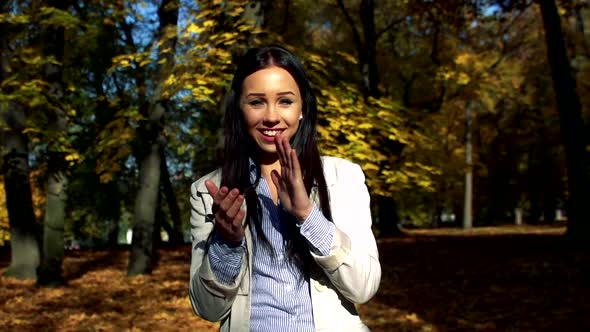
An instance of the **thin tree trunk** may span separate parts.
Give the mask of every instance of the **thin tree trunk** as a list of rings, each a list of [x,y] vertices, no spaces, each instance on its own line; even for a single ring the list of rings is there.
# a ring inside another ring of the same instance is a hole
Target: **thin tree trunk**
[[[120,230],[119,223],[119,219],[115,219],[110,221],[114,224],[113,225],[109,232],[108,237],[108,247],[110,248],[114,248],[118,246],[119,242],[119,234]]]
[[[367,91],[369,96],[376,97],[380,97],[380,92],[378,88],[379,82],[379,76],[377,62],[377,35],[375,25],[375,0],[362,0],[360,7],[361,20],[363,29],[364,40],[363,47],[358,50],[364,54],[360,58],[365,60],[360,64],[366,91]]]
[[[170,244],[180,244],[183,240],[182,219],[181,221],[180,209],[170,180],[170,176],[166,162],[166,157],[162,150],[161,155],[161,178],[160,178],[164,195],[165,195],[167,204],[169,209],[172,221],[173,228],[167,227],[166,231],[168,232],[170,239]],[[167,224],[165,221],[163,224]]]
[[[545,31],[546,45],[560,120],[561,130],[565,147],[567,168],[569,197],[567,207],[568,219],[569,223],[566,233],[566,238],[572,245],[590,247],[590,209],[588,209],[586,200],[590,197],[590,191],[588,177],[588,156],[585,150],[586,142],[582,117],[580,100],[577,91],[576,83],[572,75],[562,31],[560,18],[556,4],[554,0],[540,0],[539,3],[543,19]]]
[[[473,167],[472,144],[472,127],[473,118],[471,104],[469,100],[466,104],[466,137],[465,160],[466,165],[465,178],[464,206],[463,219],[463,229],[471,229],[473,225],[472,215],[473,216],[472,210],[473,194],[473,172],[472,167]]]

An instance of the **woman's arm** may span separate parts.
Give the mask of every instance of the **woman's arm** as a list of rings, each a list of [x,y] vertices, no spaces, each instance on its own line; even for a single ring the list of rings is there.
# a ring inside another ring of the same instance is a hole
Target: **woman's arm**
[[[203,182],[211,176],[206,176],[192,184],[190,201],[191,207],[191,214],[190,218],[192,241],[192,252],[190,273],[189,296],[193,309],[198,316],[210,321],[219,321],[226,317],[229,313],[243,277],[247,269],[246,248],[242,252],[241,262],[234,281],[228,283],[219,281],[207,253],[208,249],[208,238],[213,229],[214,221],[211,216],[213,199],[207,190]]]
[[[365,182],[365,177],[359,165],[337,158],[329,158],[330,162],[324,162],[324,174],[336,183],[329,187],[331,210],[335,228],[329,254],[325,256],[312,252],[315,261],[323,270],[337,290],[349,300],[354,303],[364,303],[370,300],[378,290],[381,276],[381,269],[376,242],[371,229],[372,222],[370,208],[370,197]]]

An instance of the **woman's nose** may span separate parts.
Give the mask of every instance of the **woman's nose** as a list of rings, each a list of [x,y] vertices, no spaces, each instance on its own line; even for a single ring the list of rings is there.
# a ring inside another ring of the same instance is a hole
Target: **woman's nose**
[[[269,122],[278,122],[279,120],[279,115],[277,110],[274,105],[270,104],[269,104],[265,111],[264,116],[264,121]]]

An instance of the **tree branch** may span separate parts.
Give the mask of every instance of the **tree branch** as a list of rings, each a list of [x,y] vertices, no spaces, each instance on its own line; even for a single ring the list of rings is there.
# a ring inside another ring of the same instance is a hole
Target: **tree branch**
[[[290,0],[286,0],[285,2],[285,6],[283,18],[283,23],[281,29],[281,34],[284,34],[287,30],[288,25],[289,21],[289,18],[290,2],[291,4]]]
[[[394,20],[391,22],[384,28],[381,31],[377,32],[376,37],[377,40],[386,32],[388,31],[396,25],[404,21],[404,18],[399,18],[401,19]]]
[[[350,26],[352,30],[353,36],[353,38],[357,46],[357,49],[360,50],[363,48],[363,43],[361,39],[360,34],[354,22],[354,21],[348,12],[344,5],[343,0],[337,0],[338,7],[340,8],[346,20]]]

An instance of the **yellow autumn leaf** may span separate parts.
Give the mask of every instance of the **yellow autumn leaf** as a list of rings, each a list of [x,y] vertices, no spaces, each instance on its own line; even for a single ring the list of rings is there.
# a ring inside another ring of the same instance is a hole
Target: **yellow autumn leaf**
[[[406,314],[404,317],[405,319],[414,323],[416,323],[420,322],[420,320],[415,312],[410,314]]]
[[[68,161],[73,161],[78,160],[80,159],[80,155],[77,153],[72,153],[67,155],[66,154],[65,160]]]
[[[372,163],[367,163],[363,165],[366,172],[367,171],[373,170],[378,171],[379,169],[380,168],[376,165]]]
[[[189,33],[198,34],[203,33],[201,32],[205,31],[205,28],[197,25],[194,23],[192,23],[187,26],[187,30]]]
[[[466,73],[462,72],[458,74],[457,83],[461,85],[467,85],[470,81],[471,80],[469,76]]]
[[[168,86],[172,85],[176,83],[176,77],[174,75],[170,75],[165,81],[165,85]]]
[[[373,125],[367,122],[363,123],[362,123],[356,127],[359,129],[372,129],[373,127]]]
[[[472,58],[471,54],[467,53],[460,53],[455,59],[455,63],[459,65],[464,65],[470,62],[471,58]]]

